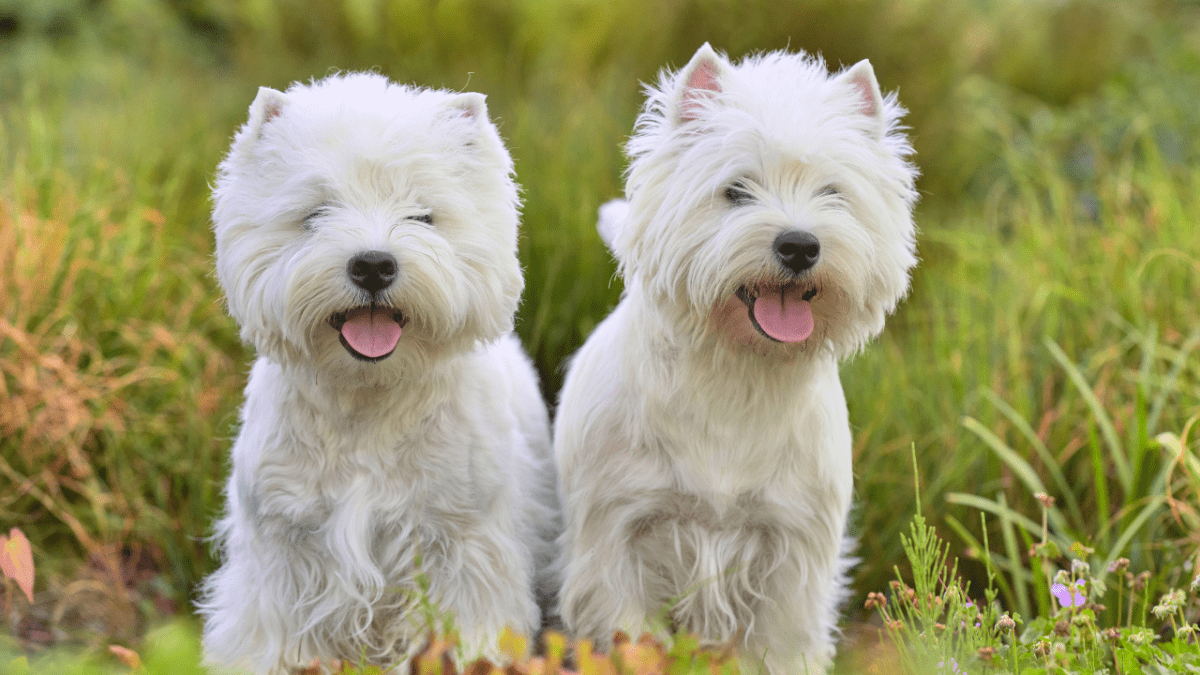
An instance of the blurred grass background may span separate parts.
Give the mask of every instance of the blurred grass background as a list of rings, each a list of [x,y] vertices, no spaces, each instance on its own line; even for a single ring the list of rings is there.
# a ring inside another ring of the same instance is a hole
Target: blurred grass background
[[[1005,602],[1028,611],[1038,599],[1026,548],[1037,536],[1019,518],[1040,519],[1029,476],[1039,477],[1061,501],[1054,535],[1094,548],[1096,562],[1126,555],[1164,587],[1191,579],[1200,539],[1200,467],[1189,431],[1200,412],[1200,236],[1200,105],[1200,4],[1178,0],[761,0],[328,0],[0,0],[0,474],[0,527],[20,526],[32,541],[39,577],[32,607],[7,597],[7,628],[26,646],[137,640],[151,622],[188,610],[195,584],[213,564],[203,540],[220,505],[220,487],[250,355],[224,312],[212,273],[207,184],[259,85],[281,88],[340,69],[376,69],[400,82],[483,92],[515,159],[525,199],[521,253],[528,281],[517,328],[541,371],[547,399],[555,399],[565,359],[615,304],[622,286],[594,228],[597,205],[621,194],[622,148],[642,99],[640,87],[666,65],[681,66],[704,40],[736,58],[751,51],[787,48],[820,52],[834,68],[869,57],[885,91],[898,90],[922,170],[918,267],[912,292],[878,341],[842,369],[855,435],[859,564],[849,616],[857,620],[865,593],[883,588],[903,558],[898,535],[913,510],[911,447],[917,450],[925,512],[967,559],[980,553],[982,507],[1005,580]],[[963,560],[967,574],[979,580],[983,566]]]

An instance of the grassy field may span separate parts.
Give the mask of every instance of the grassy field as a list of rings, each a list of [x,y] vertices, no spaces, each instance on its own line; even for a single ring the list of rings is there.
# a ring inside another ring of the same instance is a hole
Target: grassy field
[[[51,643],[95,654],[112,642],[138,645],[149,626],[189,611],[194,585],[213,564],[203,540],[220,505],[219,490],[250,352],[239,343],[213,280],[207,183],[259,85],[278,87],[340,69],[375,68],[399,81],[484,92],[514,156],[525,199],[521,252],[528,284],[517,329],[536,360],[551,402],[562,380],[561,364],[616,302],[621,284],[594,228],[596,206],[621,193],[622,147],[641,101],[640,86],[665,65],[680,66],[705,39],[736,57],[751,51],[787,47],[821,52],[832,65],[870,58],[885,90],[899,90],[922,169],[918,268],[912,292],[879,340],[842,369],[854,429],[859,551],[849,622],[879,625],[862,603],[900,574],[913,583],[902,540],[916,508],[947,542],[978,602],[992,563],[997,604],[1031,622],[1056,615],[1052,577],[1081,559],[1107,587],[1097,625],[1138,624],[1117,607],[1121,576],[1106,571],[1120,557],[1148,574],[1140,599],[1189,586],[1200,562],[1200,464],[1192,427],[1200,416],[1200,107],[1200,6],[1184,1],[860,0],[825,2],[458,0],[335,0],[310,5],[293,0],[0,0],[0,395],[0,530],[18,525],[31,539],[39,577],[32,605],[9,586],[5,611],[13,646],[38,654]],[[174,627],[157,634],[185,646],[146,661],[188,651],[193,629]],[[1142,622],[1155,629],[1171,623],[1141,607]],[[913,452],[923,485],[919,504],[913,490]],[[1196,621],[1197,605],[1191,600],[1179,621]],[[1037,491],[1057,498],[1043,510]]]

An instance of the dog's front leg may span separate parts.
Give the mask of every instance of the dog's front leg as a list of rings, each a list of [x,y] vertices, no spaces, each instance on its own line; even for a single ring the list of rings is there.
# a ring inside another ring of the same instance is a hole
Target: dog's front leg
[[[593,639],[599,649],[610,649],[615,631],[622,631],[634,639],[646,631],[661,631],[652,619],[663,609],[658,602],[649,598],[645,587],[646,577],[655,577],[655,573],[642,568],[642,563],[634,555],[628,539],[630,520],[634,515],[630,508],[612,504],[593,504],[573,514],[568,512],[568,531],[564,538],[563,582],[560,598],[560,609],[566,629],[574,635]]]
[[[532,590],[533,571],[530,556],[518,538],[500,525],[482,525],[458,542],[454,565],[430,572],[432,598],[441,610],[452,616],[459,631],[459,645],[456,656],[460,663],[467,663],[482,656],[498,664],[507,661],[498,647],[499,639],[506,627],[532,638],[538,626],[540,615]]]

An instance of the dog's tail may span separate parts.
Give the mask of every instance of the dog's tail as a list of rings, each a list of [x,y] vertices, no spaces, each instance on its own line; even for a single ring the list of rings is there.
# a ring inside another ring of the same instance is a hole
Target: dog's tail
[[[597,228],[602,239],[611,252],[615,253],[614,240],[627,218],[629,210],[629,203],[622,199],[616,199],[607,202],[600,207]]]

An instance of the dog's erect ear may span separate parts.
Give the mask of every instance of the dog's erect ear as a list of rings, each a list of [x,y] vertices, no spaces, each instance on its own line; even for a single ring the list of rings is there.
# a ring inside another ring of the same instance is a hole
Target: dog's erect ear
[[[488,119],[488,114],[485,95],[474,92],[467,92],[455,96],[447,101],[444,105],[453,114],[458,114],[478,121]]]
[[[456,95],[445,102],[440,113],[443,119],[448,120],[458,118],[472,123],[472,131],[462,137],[464,146],[470,148],[478,147],[481,142],[487,145],[485,130],[491,126],[486,103],[486,95],[474,92],[468,92]]]
[[[862,114],[873,120],[876,126],[876,138],[882,138],[885,132],[884,111],[884,101],[872,67],[869,61],[864,59],[853,66],[840,75],[839,80],[848,84],[852,87],[859,101],[859,109]]]
[[[265,126],[281,114],[288,101],[287,96],[283,93],[267,87],[260,87],[256,97],[251,105],[248,124],[253,138],[260,138]]]
[[[673,108],[671,112],[674,123],[678,125],[694,120],[699,116],[703,99],[710,98],[722,91],[722,80],[730,68],[728,62],[713,50],[706,41],[697,51],[690,61],[680,72],[672,100]]]
[[[613,254],[618,257],[615,241],[620,231],[625,224],[629,210],[629,203],[622,199],[615,199],[605,203],[600,207],[597,228],[602,240]]]

